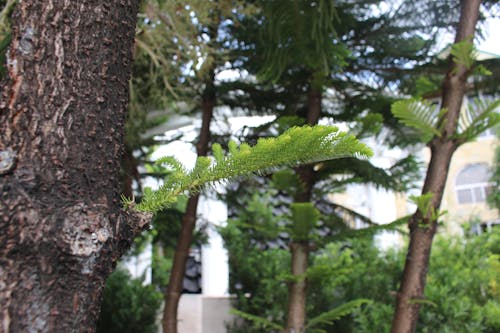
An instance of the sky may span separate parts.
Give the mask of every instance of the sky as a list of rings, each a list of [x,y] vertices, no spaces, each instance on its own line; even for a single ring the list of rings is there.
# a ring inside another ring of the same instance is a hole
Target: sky
[[[488,35],[485,41],[479,44],[478,47],[479,50],[488,52],[500,55],[500,17],[495,19],[490,19],[488,22]]]

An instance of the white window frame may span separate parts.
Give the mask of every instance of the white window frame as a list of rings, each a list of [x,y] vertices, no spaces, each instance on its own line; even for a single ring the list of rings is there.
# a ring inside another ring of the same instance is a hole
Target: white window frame
[[[488,190],[491,186],[491,184],[487,182],[482,182],[480,183],[476,183],[461,185],[456,185],[455,188],[456,197],[458,204],[465,204],[480,203],[485,202],[489,192]],[[471,201],[462,201],[459,195],[459,191],[469,190]],[[478,188],[481,192],[482,198],[477,196],[476,191]]]

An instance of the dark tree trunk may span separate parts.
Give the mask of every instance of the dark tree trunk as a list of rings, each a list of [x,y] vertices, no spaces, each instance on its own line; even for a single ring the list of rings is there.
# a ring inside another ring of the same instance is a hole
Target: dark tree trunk
[[[309,250],[309,242],[301,242],[292,241],[290,245],[291,259],[291,271],[293,276],[297,277],[297,279],[289,283],[289,291],[287,321],[285,333],[301,333],[305,331],[306,313],[307,285],[307,280],[304,276],[308,268]],[[300,178],[303,188],[301,192],[296,195],[295,202],[310,202],[312,190],[314,186],[315,180],[313,166],[310,165],[297,168],[297,172]],[[321,88],[311,85],[308,95],[308,101],[307,124],[312,125],[317,124],[321,114],[322,93]]]
[[[409,222],[410,234],[410,242],[401,284],[398,294],[396,307],[392,327],[392,333],[412,333],[416,331],[420,305],[419,300],[424,299],[424,291],[433,237],[437,228],[437,221],[429,216],[422,216],[422,212],[418,211],[412,217]],[[452,64],[443,82],[442,108],[449,109],[446,115],[445,132],[441,138],[435,138],[430,142],[431,158],[423,188],[422,194],[433,193],[432,204],[433,211],[439,211],[452,155],[460,143],[452,137],[455,133],[465,91],[468,71],[463,65]],[[455,42],[459,42],[473,36],[479,13],[480,0],[462,0],[461,14]]]
[[[177,333],[177,322],[178,306],[183,288],[183,280],[185,273],[186,265],[193,239],[193,234],[196,226],[197,210],[199,195],[193,195],[188,200],[187,206],[182,221],[180,234],[178,238],[168,285],[165,294],[165,303],[163,317],[163,333]],[[214,74],[215,68],[211,68],[206,84],[202,98],[201,109],[202,107],[202,123],[198,142],[196,148],[198,156],[207,156],[210,139],[210,124],[212,119],[214,107],[216,103],[216,98],[214,80]]]
[[[128,99],[128,83],[131,67],[131,51],[134,37],[138,0],[103,1],[26,1],[20,0],[13,15],[12,42],[7,56],[8,78],[1,84],[0,119],[0,332],[94,332],[99,312],[101,295],[105,280],[119,257],[146,223],[146,219],[123,211],[120,202],[120,156],[122,152],[124,124]]]

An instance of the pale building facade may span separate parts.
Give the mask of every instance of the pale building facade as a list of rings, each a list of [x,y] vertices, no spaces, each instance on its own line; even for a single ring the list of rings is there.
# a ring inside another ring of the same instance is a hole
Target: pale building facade
[[[490,181],[495,155],[495,149],[500,143],[491,129],[472,142],[467,143],[458,148],[452,159],[446,184],[441,207],[441,212],[446,212],[441,219],[442,223],[439,232],[452,233],[461,233],[463,224],[472,222],[483,228],[500,223],[500,218],[498,210],[490,207],[487,202],[487,195],[493,188]],[[407,194],[398,193],[377,189],[371,185],[353,185],[348,187],[345,193],[332,195],[332,200],[358,212],[368,217],[378,224],[386,224],[413,213],[417,207],[408,200]],[[400,158],[403,157],[403,152],[398,150],[375,149],[375,156],[371,162],[375,165],[381,167],[389,167]],[[384,233],[378,237],[380,247],[388,247],[400,243],[399,237],[393,233]],[[417,153],[423,161],[427,163],[431,157],[428,147]],[[410,194],[419,195],[421,190],[417,189]],[[350,227],[358,228],[363,226],[354,225]]]
[[[487,203],[486,199],[489,192],[492,188],[490,181],[495,154],[495,149],[499,143],[492,131],[489,131],[473,142],[467,143],[460,147],[454,154],[450,168],[442,204],[442,210],[448,213],[443,216],[444,226],[446,231],[452,233],[456,233],[461,231],[461,225],[466,222],[473,221],[484,224],[498,224],[500,219],[498,210],[490,207]]]

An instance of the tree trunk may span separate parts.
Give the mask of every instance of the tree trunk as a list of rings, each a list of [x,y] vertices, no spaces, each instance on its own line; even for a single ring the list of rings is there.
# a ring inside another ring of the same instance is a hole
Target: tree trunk
[[[287,333],[301,333],[305,331],[306,311],[307,285],[307,281],[303,275],[307,272],[309,252],[307,243],[303,244],[298,242],[294,242],[290,245],[290,249],[292,257],[292,275],[298,279],[290,283],[289,290],[288,312]]]
[[[289,283],[289,292],[287,322],[286,326],[285,333],[301,333],[305,331],[306,313],[307,285],[307,280],[305,276],[308,267],[309,247],[308,242],[298,242],[292,241],[290,245],[290,249],[292,257],[291,259],[292,275],[298,279]],[[296,168],[303,186],[303,190],[295,197],[295,202],[309,202],[311,198],[312,189],[314,185],[314,171],[311,165]],[[313,125],[317,123],[321,114],[321,106],[322,94],[321,87],[317,87],[312,84],[308,94],[308,104],[307,121],[309,125]]]
[[[101,295],[105,280],[117,260],[146,223],[146,218],[122,211],[120,199],[120,156],[122,152],[124,125],[128,100],[128,82],[131,69],[131,53],[135,30],[136,16],[139,0],[106,1],[21,1],[13,13],[12,42],[7,55],[8,76],[1,86],[0,119],[0,332],[94,332],[99,312]]]
[[[187,207],[182,220],[180,235],[177,241],[169,282],[165,294],[165,304],[163,316],[163,333],[177,333],[177,320],[178,306],[183,288],[183,280],[185,273],[187,260],[189,255],[189,251],[192,244],[194,230],[196,225],[197,209],[199,199],[199,195],[193,195],[188,200]],[[210,70],[202,98],[202,124],[199,139],[196,148],[198,156],[207,156],[210,138],[210,124],[212,119],[214,107],[216,103],[216,98],[214,82],[214,75],[215,67]]]
[[[391,333],[412,333],[416,331],[420,302],[424,297],[424,291],[433,237],[437,228],[437,221],[428,215],[423,217],[422,212],[418,211],[411,217],[409,225],[410,231],[410,242],[405,264],[401,285],[398,293],[396,306]],[[422,194],[433,193],[431,206],[436,213],[440,207],[452,156],[459,143],[454,137],[465,91],[468,71],[463,65],[452,63],[443,82],[442,108],[448,109],[446,116],[445,130],[441,138],[435,138],[430,142],[431,158],[423,188]],[[459,42],[473,36],[479,12],[480,0],[464,0],[461,4],[461,14],[455,42]]]

